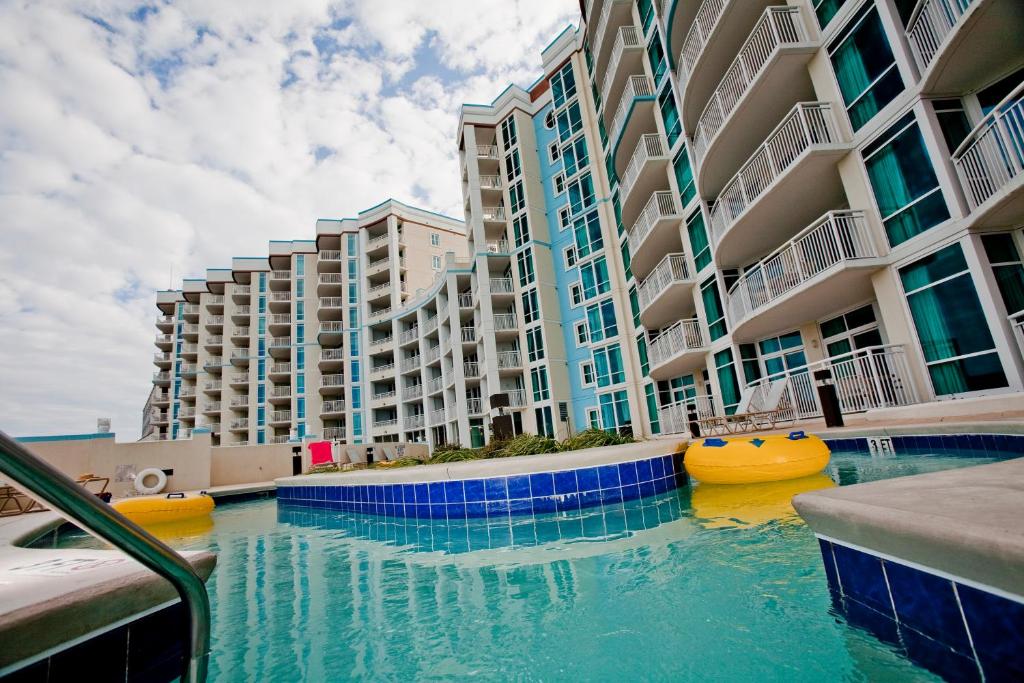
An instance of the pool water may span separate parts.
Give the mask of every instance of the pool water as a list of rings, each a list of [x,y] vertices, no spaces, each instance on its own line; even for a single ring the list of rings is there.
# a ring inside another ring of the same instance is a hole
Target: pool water
[[[874,637],[848,624],[833,610],[816,539],[787,502],[800,491],[985,463],[996,459],[982,453],[940,454],[920,452],[882,458],[856,453],[834,453],[826,474],[794,482],[746,487],[693,486],[650,498],[586,510],[574,515],[547,515],[453,522],[398,519],[280,505],[272,499],[225,505],[214,513],[214,526],[171,541],[181,549],[210,549],[218,554],[218,565],[208,584],[213,607],[211,681],[438,680],[471,677],[486,680],[673,680],[812,681],[937,680]]]

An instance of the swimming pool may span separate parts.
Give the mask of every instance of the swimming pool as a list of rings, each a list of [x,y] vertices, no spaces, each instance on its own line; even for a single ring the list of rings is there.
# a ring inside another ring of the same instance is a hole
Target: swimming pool
[[[996,461],[989,454],[915,451],[888,458],[836,451],[825,477],[752,487],[714,487],[698,484],[651,497],[564,514],[450,521],[391,518],[293,506],[266,500],[225,505],[214,512],[215,526],[172,541],[178,548],[214,550],[220,559],[208,586],[213,606],[213,651],[210,668],[212,681],[372,679],[441,679],[472,676],[488,680],[880,680],[937,680],[867,633],[848,625],[832,608],[817,541],[786,502],[799,490],[913,474]]]

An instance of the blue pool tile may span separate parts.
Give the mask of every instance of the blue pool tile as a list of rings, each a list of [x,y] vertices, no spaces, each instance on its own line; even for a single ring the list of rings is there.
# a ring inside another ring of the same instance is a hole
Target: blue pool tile
[[[943,578],[889,561],[883,561],[890,591],[900,623],[907,625],[926,636],[944,643],[964,655],[971,655],[970,644],[951,581]]]
[[[414,485],[415,495],[415,501],[417,505],[430,504],[428,485],[424,483],[419,483]]]
[[[506,498],[501,500],[490,500],[486,503],[487,517],[502,516],[507,516],[509,511],[509,502]]]
[[[328,497],[329,501],[334,501],[336,502],[341,500],[341,496],[343,492],[343,487],[330,487]]]
[[[575,471],[571,470],[567,471],[554,472],[555,494],[568,494],[577,492],[577,481]]]
[[[484,480],[485,492],[487,502],[494,501],[502,501],[507,500],[508,496],[507,489],[507,480],[503,477],[498,477],[494,478],[489,478]]]
[[[415,484],[402,484],[403,494],[403,502],[406,504],[415,504],[416,500],[415,495]]]
[[[433,503],[428,506],[430,518],[433,519],[443,520],[447,518],[446,507],[443,503]]]
[[[613,504],[622,502],[622,489],[617,487],[601,490],[602,503],[606,505],[609,504]]]
[[[386,504],[392,505],[395,503],[396,495],[396,489],[400,496],[401,489],[400,485],[385,485],[384,490],[384,500]]]
[[[598,470],[595,466],[590,468],[583,468],[576,471],[576,477],[579,492],[599,490],[600,486]]]
[[[528,499],[531,497],[530,484],[530,479],[528,475],[509,476],[507,480],[508,499]]]
[[[459,502],[460,503],[447,503],[447,516],[449,520],[456,519],[465,519],[467,514],[466,505],[467,504]]]
[[[639,485],[635,483],[621,487],[623,501],[634,500],[640,498],[641,494]]]
[[[465,499],[463,482],[461,481],[452,481],[444,482],[444,487],[445,499],[448,504],[457,503],[464,503]]]
[[[602,499],[600,490],[591,490],[589,491],[582,491],[579,495],[579,501],[581,508],[593,507],[601,505]]]
[[[653,479],[652,473],[652,469],[650,460],[640,460],[636,464],[638,479],[638,483],[648,482]]]
[[[899,626],[899,636],[908,657],[912,662],[941,676],[948,681],[981,681],[981,676],[976,661],[971,657],[957,652],[943,643],[923,635],[901,622]]]
[[[428,485],[428,493],[430,504],[444,504],[445,502],[444,482],[430,482]]]
[[[510,499],[508,503],[509,512],[514,515],[533,514],[533,503],[531,498],[527,497],[528,498]]]
[[[653,485],[654,485],[655,493],[660,494],[665,492],[669,490],[672,484],[670,479],[664,477],[654,480]]]
[[[556,501],[557,511],[562,513],[569,512],[578,512],[580,509],[580,503],[578,494],[568,494],[555,499]]]
[[[644,481],[639,484],[641,495],[643,497],[647,497],[655,495],[656,491],[654,483],[651,481]]]
[[[634,484],[638,483],[636,462],[627,462],[618,464],[619,478],[622,486]]]
[[[839,590],[838,578],[832,554],[831,543],[823,539],[818,539],[819,546],[822,556],[826,576],[830,590],[837,591]]]
[[[556,503],[554,498],[549,496],[544,496],[542,497],[534,497],[532,500],[533,510],[534,514],[542,514],[554,512],[556,509]]]
[[[602,489],[615,488],[620,487],[620,481],[617,465],[605,465],[598,468],[599,481]]]
[[[475,480],[466,480],[464,483],[465,502],[480,502],[485,500],[485,488],[483,480],[473,479]]]
[[[537,473],[530,475],[531,496],[535,498],[553,495],[554,489],[553,475],[550,473]]]
[[[971,635],[974,647],[986,676],[987,680],[1024,680],[1024,605],[993,594],[958,583],[956,587]]]
[[[895,621],[882,567],[882,563],[878,557],[837,544],[833,544],[833,552],[844,595],[870,607]]]
[[[665,476],[673,476],[675,472],[673,464],[673,455],[666,455],[662,457],[662,462]]]
[[[486,517],[486,503],[482,502],[466,502],[465,509],[467,517],[475,518]]]
[[[856,600],[845,597],[836,599],[841,606],[840,610],[850,624],[866,630],[882,641],[893,646],[899,646],[899,635],[896,621],[888,616],[877,611]],[[834,546],[837,550],[840,546]]]
[[[648,460],[651,464],[652,472],[652,479],[659,479],[665,476],[663,461],[659,458],[655,458]]]

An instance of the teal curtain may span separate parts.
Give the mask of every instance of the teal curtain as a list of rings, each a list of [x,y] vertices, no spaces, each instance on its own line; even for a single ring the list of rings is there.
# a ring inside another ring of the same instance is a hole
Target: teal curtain
[[[731,349],[726,349],[714,355],[723,406],[727,414],[734,413],[741,397]]]
[[[681,133],[681,124],[672,91],[670,86],[663,89],[658,99],[669,147],[671,148],[678,139]]]
[[[651,429],[653,434],[660,434],[660,416],[658,410],[657,401],[653,383],[645,385],[645,391],[647,407]]]
[[[692,170],[685,146],[673,161],[673,166],[675,177],[680,194],[681,206],[685,207],[696,193]]]
[[[694,260],[695,267],[698,272],[711,263],[711,254],[704,222],[702,214],[698,211],[687,221],[687,229],[691,250]]]
[[[706,319],[709,326],[709,333],[712,341],[724,336],[727,332],[721,300],[718,291],[717,284],[712,277],[702,285],[701,293],[705,311]]]
[[[852,28],[840,41],[838,48],[832,54],[832,63],[854,131],[860,128],[903,90],[903,83],[879,17],[872,3],[866,3],[864,8],[849,24]]]
[[[1024,265],[1021,261],[1020,254],[1010,233],[1000,233],[982,236],[982,241],[988,259],[992,267],[1000,293],[1009,314],[1024,310]]]

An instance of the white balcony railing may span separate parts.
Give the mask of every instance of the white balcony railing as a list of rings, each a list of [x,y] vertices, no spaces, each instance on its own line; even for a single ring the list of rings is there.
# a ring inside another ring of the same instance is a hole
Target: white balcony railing
[[[371,340],[370,345],[373,348],[388,346],[393,340],[393,335],[389,335],[382,337]]]
[[[506,239],[499,239],[501,240],[487,242],[487,252],[493,254],[504,254],[510,252],[509,244]]]
[[[517,350],[510,350],[506,351],[499,351],[497,355],[497,365],[499,369],[508,369],[521,368],[522,366],[521,353]]]
[[[506,392],[509,400],[509,407],[516,408],[526,407],[526,393],[524,389],[514,389]]]
[[[952,31],[973,0],[923,0],[918,3],[907,24],[906,34],[919,70],[923,73],[927,69],[944,40]]]
[[[169,382],[170,378],[170,374],[167,372],[157,372],[153,374],[153,382]]]
[[[343,297],[321,297],[319,300],[319,306],[321,309],[334,308],[343,308],[346,304],[346,299]]]
[[[204,392],[213,393],[219,393],[221,389],[221,382],[218,380],[209,380],[204,382],[203,387]]]
[[[371,368],[371,373],[377,374],[380,373],[385,373],[393,371],[395,366],[393,362],[391,363],[387,363],[375,366]]]
[[[409,430],[420,429],[424,427],[425,421],[425,417],[422,413],[404,417],[404,429]]]
[[[601,88],[601,102],[608,103],[611,87],[615,80],[614,76],[623,55],[627,49],[639,49],[643,47],[641,34],[635,25],[620,27],[616,34],[616,38],[604,76]]]
[[[504,222],[506,219],[506,211],[504,206],[486,206],[482,208],[482,218],[484,221],[497,222]]]
[[[220,356],[209,356],[204,362],[203,367],[208,368],[221,366],[223,363],[223,358]]]
[[[839,139],[830,104],[826,102],[799,103],[782,121],[722,191],[711,210],[711,224],[713,241],[717,244],[727,229],[748,206],[806,150],[812,146],[838,143]]]
[[[992,110],[953,153],[953,163],[972,210],[974,210],[1024,172],[1024,82],[1021,82],[996,108]]]
[[[612,148],[622,132],[629,114],[632,109],[634,99],[641,97],[653,98],[655,93],[653,84],[646,75],[631,75],[628,79],[611,125],[608,145],[608,149]]]
[[[478,398],[467,398],[466,400],[467,414],[472,415],[477,415],[483,413],[483,408],[482,399]]]
[[[249,373],[232,373],[229,377],[229,384],[249,384]]]
[[[270,368],[270,374],[290,374],[291,370],[291,364],[287,362],[281,363],[273,363]]]
[[[208,414],[212,413],[216,413],[221,411],[222,405],[220,401],[205,403],[203,408],[203,412]]]
[[[711,140],[715,136],[761,70],[780,46],[808,41],[799,8],[793,5],[767,8],[715,90],[700,117],[694,135],[694,147],[698,160],[702,160]]]
[[[492,159],[497,160],[499,156],[497,145],[476,145],[476,154],[478,158],[485,159]]]
[[[673,253],[665,256],[648,276],[639,284],[637,292],[639,305],[641,310],[646,308],[671,285],[684,282],[692,279],[689,269],[686,255],[681,253]]]
[[[684,39],[678,62],[678,68],[680,79],[685,82],[689,77],[704,47],[728,0],[705,0],[699,8],[689,31]]]
[[[497,313],[493,315],[494,329],[498,331],[505,331],[517,329],[517,323],[515,314],[511,313]]]
[[[385,418],[387,419],[377,420],[372,423],[375,428],[385,428],[392,427],[397,425],[397,418]]]
[[[401,370],[404,372],[419,370],[421,363],[421,356],[418,354],[414,356],[402,359],[401,364]]]
[[[224,321],[224,315],[214,315],[212,316],[208,316],[206,320],[206,326],[219,326],[223,325]]]
[[[271,314],[269,322],[272,324],[278,325],[291,324],[291,316],[288,314]]]
[[[415,399],[421,397],[423,393],[423,388],[422,384],[413,384],[405,387],[404,392],[404,398],[409,399]]]
[[[471,327],[462,327],[460,330],[461,341],[465,343],[475,343],[477,339],[476,333],[476,329]]]
[[[283,348],[291,346],[291,337],[271,337],[268,341],[268,348]]]
[[[658,191],[653,194],[646,204],[639,217],[630,228],[627,235],[630,253],[636,254],[643,242],[660,220],[667,218],[681,217],[674,193],[670,191]]]
[[[205,303],[209,306],[216,306],[224,304],[224,296],[221,294],[211,294],[205,298]]]
[[[371,310],[369,316],[371,319],[375,319],[383,317],[389,314],[392,310],[390,306],[380,308],[373,310]]]
[[[501,175],[479,175],[480,187],[483,189],[502,189]]]
[[[863,212],[855,211],[833,211],[825,215],[763,261],[747,270],[728,292],[728,304],[730,319],[734,325],[750,314],[766,307],[789,292],[842,262],[877,257],[877,252],[871,238]]]
[[[1009,316],[1009,321],[1018,345],[1022,357],[1024,357],[1024,310],[1022,310]]]
[[[424,362],[428,364],[437,360],[440,358],[441,348],[440,350],[440,345],[436,345],[429,348],[425,353]]]
[[[439,377],[432,378],[427,381],[427,389],[428,393],[433,394],[443,390],[444,384],[443,377],[439,376]]]
[[[379,293],[390,292],[392,286],[390,282],[384,282],[369,288],[368,293],[369,296],[372,297]]]
[[[248,429],[248,418],[243,418],[241,419],[236,419],[231,421],[229,429],[232,431],[239,431]]]
[[[497,293],[504,294],[510,294],[514,292],[513,281],[511,278],[490,278],[490,292],[493,294]]]
[[[236,396],[231,398],[229,404],[229,408],[248,408],[249,404],[249,395],[243,396]]]
[[[325,285],[341,285],[343,281],[342,274],[340,273],[322,273],[319,277],[319,283]]]
[[[597,22],[596,29],[592,37],[592,54],[596,56],[601,53],[601,47],[605,39],[608,25],[612,11],[615,5],[622,5],[624,0],[604,0],[601,14]],[[588,20],[591,16],[588,12]]]
[[[276,398],[286,398],[291,396],[292,392],[291,386],[286,385],[281,386],[274,386],[270,392],[270,396]]]
[[[321,261],[337,261],[341,259],[341,250],[322,250],[318,252],[318,259]]]
[[[460,308],[473,308],[473,294],[468,292],[458,293],[458,304]]]
[[[682,352],[701,350],[706,346],[698,319],[678,321],[660,333],[649,345],[649,362],[652,368],[661,364]]]
[[[442,425],[446,420],[445,409],[438,409],[440,410],[435,410],[430,413],[430,424],[433,426]]]
[[[251,293],[251,285],[235,285],[232,292],[233,296],[244,297],[249,297]]]
[[[291,275],[290,271],[286,270],[272,270],[270,278],[272,280],[291,280]]]
[[[344,326],[341,321],[325,321],[320,323],[319,330],[319,334],[339,334],[343,332]]]
[[[476,378],[480,376],[479,364],[476,362],[464,362],[464,376],[467,378]]]
[[[621,189],[621,195],[624,199],[628,197],[644,166],[650,161],[659,157],[667,157],[668,153],[667,143],[661,134],[649,133],[641,136],[635,149],[619,181]]]
[[[414,326],[400,333],[400,343],[403,344],[416,340],[419,336],[419,330],[418,326]]]
[[[204,346],[208,347],[215,346],[222,346],[223,342],[223,335],[209,335],[204,342]]]
[[[345,440],[346,438],[345,427],[324,427],[323,434],[324,438],[328,440]]]
[[[250,335],[250,327],[235,327],[232,331],[232,337],[241,338],[248,338]]]
[[[336,400],[328,400],[323,402],[321,413],[343,413],[345,410],[345,401],[340,399]]]
[[[683,433],[689,433],[690,414],[693,413],[698,419],[711,417],[717,414],[712,397],[705,395],[688,398],[682,401],[666,405],[659,408],[659,422],[662,434]]]
[[[280,410],[271,412],[270,417],[270,422],[272,423],[291,422],[291,410]]]
[[[384,401],[389,399],[393,399],[396,395],[396,393],[393,389],[389,391],[386,391],[377,393],[372,396],[374,401]]]
[[[321,381],[320,385],[323,387],[340,387],[344,386],[345,380],[344,374],[338,373],[333,374],[325,374],[321,376]]]
[[[321,349],[320,360],[323,361],[339,361],[344,360],[344,349],[338,348],[333,349],[325,348]]]
[[[380,246],[387,244],[389,241],[389,234],[386,233],[381,235],[374,237],[368,240],[367,245],[368,249],[374,249]]]

